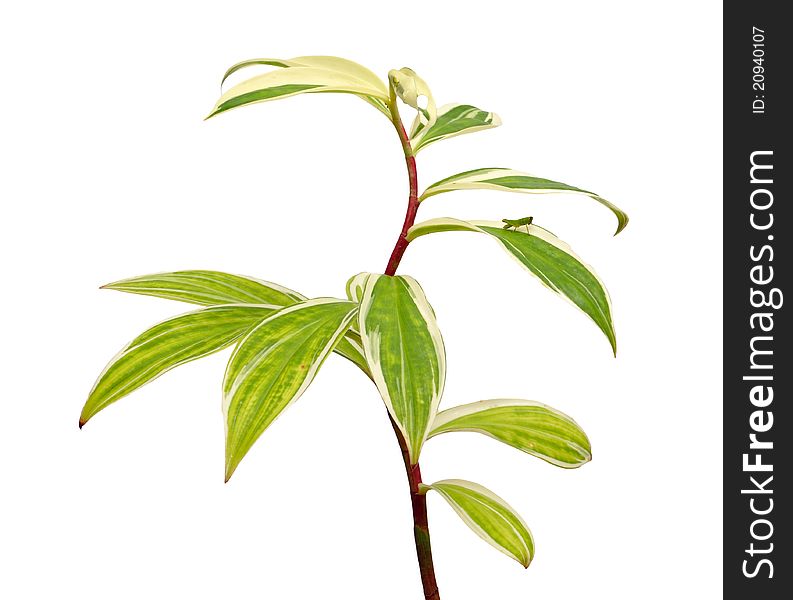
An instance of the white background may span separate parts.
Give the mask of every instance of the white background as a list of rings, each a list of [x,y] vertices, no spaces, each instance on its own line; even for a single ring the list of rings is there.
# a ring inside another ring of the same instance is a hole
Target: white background
[[[597,191],[630,212],[631,225],[615,239],[611,212],[584,198],[460,192],[427,200],[419,217],[517,218],[528,214],[569,242],[597,270],[612,292],[620,355],[612,359],[606,340],[587,318],[540,286],[492,243],[474,234],[439,234],[411,245],[399,271],[419,278],[439,317],[450,365],[443,407],[493,397],[524,397],[544,401],[574,416],[592,438],[595,460],[579,470],[563,471],[476,434],[448,435],[428,442],[421,461],[426,481],[458,476],[488,485],[520,511],[533,530],[538,552],[528,572],[479,540],[437,496],[430,498],[430,524],[443,600],[530,598],[718,598],[721,594],[721,4],[667,1],[661,8],[635,2],[302,2],[73,2],[17,3],[0,18],[2,254],[2,364],[0,596],[11,599],[347,598],[420,599],[404,470],[381,400],[366,379],[343,359],[331,357],[308,392],[259,441],[228,485],[224,484],[220,385],[227,352],[181,367],[106,410],[79,432],[76,418],[95,377],[117,350],[150,324],[189,308],[173,302],[97,290],[105,282],[152,272],[202,267],[259,276],[313,295],[342,295],[345,279],[362,270],[382,271],[401,224],[406,196],[404,164],[393,128],[376,110],[347,95],[313,95],[248,107],[202,123],[218,94],[220,76],[227,66],[246,57],[330,54],[353,58],[385,76],[389,69],[409,65],[429,82],[439,103],[466,102],[500,113],[505,126],[430,146],[418,156],[423,186],[457,171],[486,166],[508,166]]]

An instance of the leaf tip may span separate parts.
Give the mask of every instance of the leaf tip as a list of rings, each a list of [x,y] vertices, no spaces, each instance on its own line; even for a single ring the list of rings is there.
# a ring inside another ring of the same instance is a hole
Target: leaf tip
[[[240,461],[236,461],[229,457],[226,462],[224,478],[224,483],[228,483],[235,471]]]
[[[95,412],[94,413],[88,412],[85,408],[80,415],[78,423],[78,428],[81,430],[90,419],[94,416]]]
[[[78,428],[81,430],[88,421],[90,420],[93,415],[86,409],[88,409],[87,404],[83,409],[80,415],[78,423]]]
[[[524,569],[528,569],[532,562],[534,557],[534,552],[533,547],[527,548],[528,551],[524,559],[518,562],[523,566]]]
[[[617,357],[617,340],[615,331],[613,323],[609,323],[609,326],[603,330],[609,342],[612,351],[614,359]]]
[[[125,280],[120,280],[122,281],[117,281],[104,284],[100,286],[99,287],[100,290],[107,290],[105,289],[113,290],[117,290],[121,289],[123,292],[123,287],[119,289],[119,284],[123,284]]]

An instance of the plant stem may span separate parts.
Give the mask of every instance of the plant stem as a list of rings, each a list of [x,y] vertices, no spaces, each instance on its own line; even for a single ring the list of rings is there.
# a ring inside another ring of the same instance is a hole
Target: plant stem
[[[414,525],[414,536],[425,600],[440,600],[440,596],[436,581],[432,556],[430,535],[428,525],[426,494],[420,493],[419,486],[422,482],[419,464],[412,465],[410,459],[409,452],[401,432],[394,421],[389,415],[390,420],[398,441],[403,458],[409,483]]]
[[[407,208],[403,226],[389,260],[385,274],[393,276],[409,243],[407,237],[408,231],[414,224],[419,204],[418,197],[418,183],[415,157],[406,131],[399,115],[395,92],[391,86],[389,109],[404,152],[409,180],[409,195]]]
[[[419,463],[411,464],[409,451],[404,437],[389,413],[389,418],[397,438],[403,458],[409,485],[414,525],[414,535],[418,562],[425,600],[441,600],[435,577],[428,521],[426,495],[418,490],[422,482]],[[390,276],[394,275],[409,243],[407,233],[414,224],[419,204],[418,197],[418,185],[416,163],[410,141],[399,114],[394,87],[390,85],[390,96],[389,109],[404,152],[409,180],[409,199],[403,226],[389,260],[385,273]]]

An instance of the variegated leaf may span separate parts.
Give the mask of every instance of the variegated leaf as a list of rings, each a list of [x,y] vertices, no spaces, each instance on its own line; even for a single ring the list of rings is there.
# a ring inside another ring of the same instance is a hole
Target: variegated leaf
[[[415,154],[421,149],[437,141],[464,134],[500,126],[502,122],[496,113],[487,112],[470,105],[458,104],[449,104],[438,109],[435,123],[430,127],[422,127],[418,116],[414,122],[411,131],[416,132],[411,139],[411,144]]]
[[[365,355],[374,381],[394,421],[403,435],[413,464],[417,462],[443,391],[446,367],[444,346],[434,313],[418,283],[412,277],[363,274],[352,279],[353,295],[360,293],[359,325]]]
[[[279,307],[288,306],[308,299],[304,295],[283,286],[245,276],[234,275],[216,271],[198,270],[191,270],[140,276],[105,285],[102,289],[111,289],[126,292],[152,296],[202,305],[212,305],[232,303],[247,304],[271,304]],[[349,331],[334,350],[357,365],[367,376],[371,377],[361,346],[360,336],[354,331]]]
[[[424,129],[431,126],[435,123],[437,110],[435,101],[429,87],[424,80],[415,73],[412,69],[405,67],[398,70],[390,70],[389,75],[389,81],[397,96],[405,103],[418,111],[417,120],[410,134],[411,138]]]
[[[226,425],[226,481],[230,478],[239,463],[257,439],[283,411],[307,389],[325,359],[343,337],[358,309],[356,303],[326,298],[320,298],[299,303],[282,309],[263,321],[246,335],[236,348],[228,364],[223,385],[223,412]]]
[[[360,303],[363,297],[364,290],[367,282],[372,274],[364,272],[349,278],[346,285],[346,293],[349,300]]]
[[[265,58],[250,59],[236,64],[229,68],[222,79],[221,85],[234,73],[249,66],[264,65],[283,68],[302,67],[314,67],[344,73],[368,83],[379,92],[379,96],[360,94],[361,98],[372,104],[391,119],[390,112],[384,98],[388,96],[388,90],[386,84],[375,74],[367,68],[351,60],[332,56],[302,56],[289,59]]]
[[[149,329],[136,338],[117,354],[104,369],[91,391],[80,416],[80,428],[99,411],[178,365],[194,360],[226,348],[279,308],[275,306],[250,304],[215,306],[171,318]]]
[[[493,399],[459,406],[437,413],[429,437],[433,437],[443,433],[459,431],[481,433],[562,468],[577,468],[591,460],[591,446],[586,434],[571,417],[546,405],[536,402],[514,399]]]
[[[438,492],[450,505],[466,524],[481,538],[503,553],[514,559],[527,569],[534,557],[534,543],[532,535],[522,518],[501,498],[483,486],[469,481],[457,479],[449,479],[426,485],[422,484],[419,489],[424,492],[431,490]]]
[[[355,321],[352,322],[350,328],[336,346],[333,351],[348,359],[357,366],[371,379],[372,377],[364,353],[361,338],[359,333],[352,329],[357,326]]]
[[[284,98],[304,93],[339,92],[374,98],[383,102],[388,102],[388,96],[379,88],[346,72],[317,67],[296,66],[272,71],[255,76],[232,87],[221,96],[208,118],[231,109],[249,104]]]
[[[597,194],[559,182],[533,176],[522,172],[504,168],[483,168],[456,174],[431,185],[421,194],[420,201],[435,195],[456,190],[477,189],[485,189],[535,194],[558,193],[571,193],[587,196],[607,207],[614,213],[618,220],[618,225],[615,235],[624,229],[628,223],[628,215],[618,207]]]
[[[242,303],[269,304],[284,306],[305,300],[304,296],[283,286],[249,277],[208,270],[189,270],[140,276],[119,281],[102,286],[102,288],[169,299],[207,306],[232,303]]]
[[[616,355],[616,339],[612,318],[610,300],[606,289],[592,268],[585,264],[571,249],[568,245],[546,230],[536,225],[525,226],[521,231],[503,229],[500,223],[485,221],[464,221],[448,218],[431,219],[415,225],[408,231],[408,241],[430,233],[446,231],[468,231],[484,233],[498,241],[505,250],[548,288],[571,302],[589,316],[607,337]]]

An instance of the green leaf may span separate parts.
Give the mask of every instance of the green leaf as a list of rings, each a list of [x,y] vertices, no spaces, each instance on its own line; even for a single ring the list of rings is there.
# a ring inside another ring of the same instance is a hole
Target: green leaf
[[[355,303],[327,298],[320,298],[300,303],[280,310],[259,324],[239,343],[229,362],[223,384],[223,411],[226,424],[226,481],[230,478],[239,463],[257,439],[283,411],[307,389],[325,359],[343,337],[358,309]]]
[[[99,411],[178,365],[212,354],[232,344],[279,307],[264,305],[227,305],[203,309],[171,318],[147,330],[127,345],[104,369],[91,391],[80,416],[80,428]]]
[[[341,70],[318,66],[291,66],[287,68],[279,69],[255,76],[232,87],[221,96],[207,119],[231,109],[253,103],[279,99],[304,93],[331,92],[349,93],[378,101],[381,105],[389,100],[386,89],[383,84],[377,85],[368,80],[361,79],[347,70]],[[235,66],[231,69],[236,70],[257,63],[255,59]],[[257,59],[259,64],[276,64],[270,59]]]
[[[548,288],[571,302],[589,316],[607,337],[616,356],[616,342],[609,296],[603,284],[593,270],[576,256],[568,245],[543,228],[535,225],[525,226],[526,231],[504,230],[499,223],[487,221],[463,221],[449,218],[431,219],[415,225],[407,232],[409,242],[425,234],[446,231],[468,231],[484,233],[498,241],[506,251]]]
[[[158,297],[202,305],[233,304],[270,304],[279,307],[288,306],[307,300],[305,296],[295,291],[280,285],[244,276],[227,274],[222,272],[202,270],[191,270],[142,276],[128,279],[106,285],[102,288]],[[351,330],[335,349],[337,353],[352,361],[370,378],[371,377],[363,352],[359,335]]]
[[[615,205],[594,193],[562,183],[534,176],[510,169],[502,168],[483,168],[459,173],[430,185],[420,197],[420,201],[435,195],[456,190],[477,189],[485,189],[539,194],[564,192],[588,196],[611,210],[618,219],[618,225],[615,236],[627,226],[629,220],[627,214]]]
[[[573,419],[561,412],[541,403],[514,399],[493,399],[455,407],[441,412],[435,417],[429,437],[449,432],[461,431],[481,433],[562,468],[577,468],[591,460],[591,446],[586,434]]]
[[[102,288],[169,299],[207,306],[232,303],[259,304],[270,304],[280,306],[287,306],[307,299],[300,294],[277,284],[248,277],[207,270],[190,270],[139,276],[104,285]]]
[[[426,485],[422,484],[420,489],[425,492],[431,489],[439,493],[451,506],[466,524],[481,538],[500,551],[514,559],[527,569],[534,556],[534,541],[531,533],[521,517],[501,498],[483,486],[469,481],[454,479],[449,479]]]
[[[449,104],[438,109],[436,121],[431,127],[423,128],[418,118],[413,124],[412,131],[415,132],[411,139],[411,143],[415,154],[428,145],[438,141],[459,135],[500,126],[502,122],[496,113],[487,112],[470,105],[460,104]]]
[[[412,277],[362,274],[354,278],[348,288],[361,290],[359,325],[365,355],[375,383],[391,415],[406,441],[412,463],[416,463],[430,427],[443,391],[446,367],[444,346],[434,313],[418,283]]]

